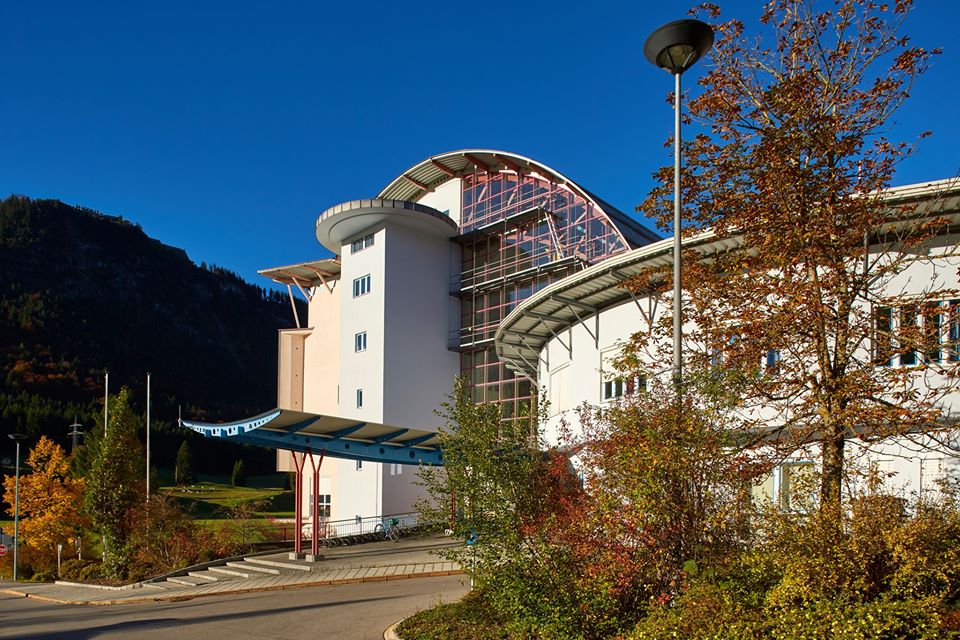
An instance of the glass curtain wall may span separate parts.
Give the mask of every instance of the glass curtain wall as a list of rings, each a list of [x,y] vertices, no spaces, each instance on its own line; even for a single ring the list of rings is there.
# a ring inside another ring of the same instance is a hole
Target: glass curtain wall
[[[461,352],[461,372],[469,381],[474,402],[499,402],[503,420],[517,419],[531,403],[537,386],[525,377],[514,374],[499,361],[492,343],[498,325],[519,303],[544,287],[581,269],[628,249],[622,238],[601,210],[563,185],[535,176],[505,171],[498,173],[479,172],[463,175],[461,224],[462,264],[458,293],[461,300],[461,325],[456,345]]]

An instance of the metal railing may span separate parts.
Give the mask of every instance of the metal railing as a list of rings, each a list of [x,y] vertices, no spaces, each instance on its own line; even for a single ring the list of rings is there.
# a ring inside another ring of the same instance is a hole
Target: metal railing
[[[391,521],[398,520],[401,535],[417,532],[424,528],[425,523],[421,522],[419,514],[412,513],[387,514],[376,516],[359,517],[334,521],[321,518],[318,529],[321,546],[337,546],[378,540],[383,538],[382,532],[390,526]],[[292,518],[272,521],[268,526],[261,528],[261,535],[270,540],[278,542],[293,542],[296,534],[296,524]],[[307,521],[301,524],[300,539],[307,543],[312,539],[312,522]],[[377,531],[377,525],[381,525],[380,532]]]

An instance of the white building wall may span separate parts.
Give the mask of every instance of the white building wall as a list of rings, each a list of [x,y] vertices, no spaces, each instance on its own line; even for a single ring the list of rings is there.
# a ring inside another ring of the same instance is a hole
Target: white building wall
[[[431,192],[427,193],[416,202],[433,208],[448,215],[456,224],[460,225],[462,200],[461,179],[455,178],[444,183]]]
[[[385,304],[387,292],[385,262],[386,230],[382,228],[366,230],[362,235],[373,234],[375,244],[355,253],[351,253],[350,242],[357,238],[350,238],[343,246],[341,256],[341,281],[343,289],[341,304],[339,341],[340,365],[339,377],[340,387],[338,416],[377,423],[383,423],[383,369]],[[371,292],[357,297],[353,296],[354,280],[371,275]],[[362,352],[355,352],[354,346],[355,334],[367,332],[367,350]],[[362,390],[362,407],[357,408],[357,390]]]
[[[435,429],[438,423],[435,411],[452,389],[454,379],[459,372],[459,356],[448,349],[448,337],[452,328],[449,318],[451,275],[445,267],[450,262],[450,253],[458,248],[447,239],[421,233],[412,228],[398,225],[390,228],[386,243],[386,303],[387,315],[384,322],[384,354],[383,423],[417,429]]]
[[[645,316],[631,299],[601,311],[598,325],[596,317],[583,318],[590,331],[578,322],[547,342],[542,350],[538,373],[540,384],[550,403],[544,436],[549,446],[560,442],[562,421],[575,428],[579,423],[576,409],[585,403],[592,406],[602,406],[602,384],[609,376],[605,363],[618,354],[633,333],[646,328]],[[932,491],[938,478],[949,477],[960,480],[960,457],[930,443],[928,447],[916,445],[912,439],[892,438],[868,446],[858,441],[850,441],[847,459],[854,460],[863,468],[876,467],[887,479],[887,488],[912,496]],[[928,249],[917,250],[917,258],[883,288],[891,296],[911,295],[944,291],[944,300],[960,298],[949,291],[960,291],[960,259],[954,256],[960,236],[949,236],[935,240]],[[945,407],[955,413],[960,412],[960,399],[950,396]],[[936,375],[928,374],[927,384],[947,384]],[[818,461],[817,453],[799,454]],[[695,329],[689,324],[684,327],[685,336]],[[883,257],[874,253],[871,259],[878,260]],[[597,332],[596,341],[590,332]]]

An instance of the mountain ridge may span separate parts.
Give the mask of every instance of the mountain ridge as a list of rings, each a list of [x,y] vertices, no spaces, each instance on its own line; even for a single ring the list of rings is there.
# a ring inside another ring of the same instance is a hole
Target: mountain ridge
[[[226,269],[192,262],[185,251],[150,237],[133,221],[53,200],[12,196],[0,201],[0,415],[5,431],[20,430],[33,436],[48,435],[65,444],[67,428],[76,413],[88,428],[102,409],[103,372],[110,371],[111,392],[129,385],[142,411],[146,371],[152,372],[152,416],[171,442],[187,433],[174,425],[179,405],[185,406],[184,416],[212,420],[236,419],[276,406],[276,331],[290,326],[291,310],[285,295],[249,283]]]

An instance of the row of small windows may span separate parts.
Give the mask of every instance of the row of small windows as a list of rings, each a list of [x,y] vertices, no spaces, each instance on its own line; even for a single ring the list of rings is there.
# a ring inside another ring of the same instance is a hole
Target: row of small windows
[[[605,401],[613,400],[638,393],[646,390],[646,380],[641,376],[634,376],[629,378],[616,378],[603,381],[602,388],[602,399]]]
[[[960,362],[960,299],[941,302],[932,302],[921,305],[912,304],[895,307],[883,306],[875,308],[874,319],[874,362],[881,366],[915,366],[923,363]]]
[[[367,274],[353,280],[353,297],[355,298],[366,294],[371,291],[371,275]]]
[[[357,253],[374,245],[374,235],[370,234],[356,240],[351,243],[351,254]]]

